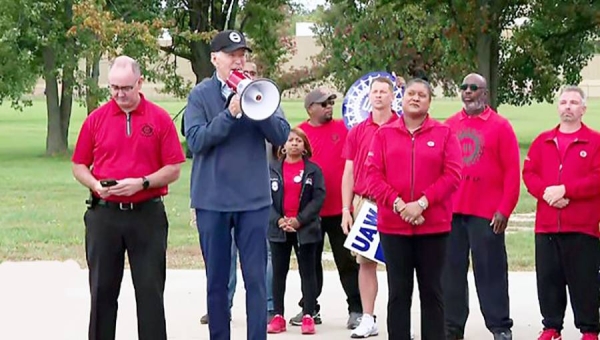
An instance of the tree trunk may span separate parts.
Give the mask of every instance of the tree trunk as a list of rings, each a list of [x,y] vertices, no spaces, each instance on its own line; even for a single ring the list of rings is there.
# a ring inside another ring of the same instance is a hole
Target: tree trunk
[[[62,82],[61,96],[60,103],[60,109],[61,131],[62,135],[65,145],[65,150],[69,149],[68,148],[68,135],[72,110],[73,98],[73,94],[75,65],[68,60],[63,67]]]
[[[98,53],[96,53],[91,57],[86,58],[86,75],[88,79],[88,85],[86,91],[86,107],[88,115],[96,109],[99,105],[99,83],[100,63],[101,55]]]
[[[56,56],[54,50],[48,46],[44,46],[42,50],[43,61],[44,63],[43,71],[46,89],[47,119],[48,117],[47,127],[46,150],[46,155],[52,156],[66,153],[67,149],[67,143],[62,129],[63,123],[62,124],[61,107],[59,101],[58,84],[56,68]]]
[[[480,18],[481,22],[481,27],[476,42],[477,64],[479,73],[487,79],[488,89],[488,98],[490,107],[496,110],[498,105],[499,67],[499,56],[500,30],[495,29],[498,25],[498,19],[500,14],[495,11],[502,11],[503,7],[499,7],[498,0],[493,1],[487,0],[478,0],[479,5],[485,15]]]
[[[210,61],[210,49],[208,44],[204,42],[200,41],[196,41],[191,43],[191,53],[192,59],[190,60],[193,72],[196,76],[196,83],[200,82],[205,78],[211,76],[215,69],[213,65]]]

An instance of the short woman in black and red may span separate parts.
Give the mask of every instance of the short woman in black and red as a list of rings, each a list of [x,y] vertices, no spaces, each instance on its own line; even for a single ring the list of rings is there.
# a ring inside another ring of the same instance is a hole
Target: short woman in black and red
[[[273,203],[271,210],[271,217],[267,234],[271,245],[273,272],[273,299],[275,316],[268,325],[268,333],[279,333],[286,330],[286,322],[284,318],[284,299],[286,280],[290,262],[291,250],[295,248],[300,274],[303,299],[303,315],[301,330],[303,334],[315,334],[315,323],[313,317],[316,311],[317,287],[316,265],[317,247],[322,238],[319,213],[325,198],[325,189],[323,176],[320,168],[308,159],[313,155],[308,139],[303,131],[297,128],[291,130],[287,142],[279,151],[279,160],[271,164],[271,176],[270,180]]]

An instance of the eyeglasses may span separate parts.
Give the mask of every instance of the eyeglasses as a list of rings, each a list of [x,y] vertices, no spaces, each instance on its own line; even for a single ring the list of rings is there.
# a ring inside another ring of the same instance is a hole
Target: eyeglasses
[[[460,84],[460,89],[463,91],[467,90],[467,88],[474,92],[475,91],[476,91],[479,89],[485,89],[485,87],[481,87],[476,84],[462,84],[461,86]]]
[[[326,101],[321,103],[317,103],[320,104],[322,108],[326,108],[328,105],[333,106],[334,106],[335,102],[334,100],[328,100]]]
[[[109,85],[109,89],[114,92],[116,93],[120,91],[126,94],[127,93],[131,91],[137,86],[139,79],[137,79],[134,85],[126,86]]]

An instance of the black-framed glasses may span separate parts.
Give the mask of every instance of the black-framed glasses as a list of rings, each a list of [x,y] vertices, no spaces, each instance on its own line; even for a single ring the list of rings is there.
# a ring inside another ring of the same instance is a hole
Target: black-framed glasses
[[[464,91],[468,89],[469,89],[474,92],[475,91],[476,91],[479,89],[483,89],[486,87],[481,87],[476,84],[461,84],[460,87],[461,90]]]
[[[320,104],[322,108],[326,108],[328,105],[333,106],[334,106],[335,102],[334,100],[327,100],[327,101],[320,103],[318,104]]]

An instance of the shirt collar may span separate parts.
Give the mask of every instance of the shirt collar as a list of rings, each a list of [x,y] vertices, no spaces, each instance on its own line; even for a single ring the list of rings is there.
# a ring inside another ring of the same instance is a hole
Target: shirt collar
[[[135,109],[130,112],[132,114],[138,114],[143,115],[145,112],[146,105],[146,101],[147,101],[145,97],[142,93],[139,93],[140,97],[140,101]],[[112,114],[116,115],[119,114],[125,113],[119,106],[113,98],[110,102]]]
[[[384,125],[395,122],[399,118],[397,112],[396,113],[393,109],[392,111],[392,115],[389,120],[382,124],[383,125]],[[373,121],[373,116],[371,111],[367,119],[368,124],[372,125],[379,126],[378,124]]]
[[[467,118],[474,117],[487,121],[491,115],[494,111],[488,106],[486,106],[482,113],[475,115],[468,115],[464,109],[464,107],[461,111],[460,121],[461,120],[463,120]]]
[[[221,79],[215,71],[216,80],[217,79],[220,85],[220,91],[222,95],[226,98],[228,98],[231,93],[233,92],[226,83],[226,82]]]

